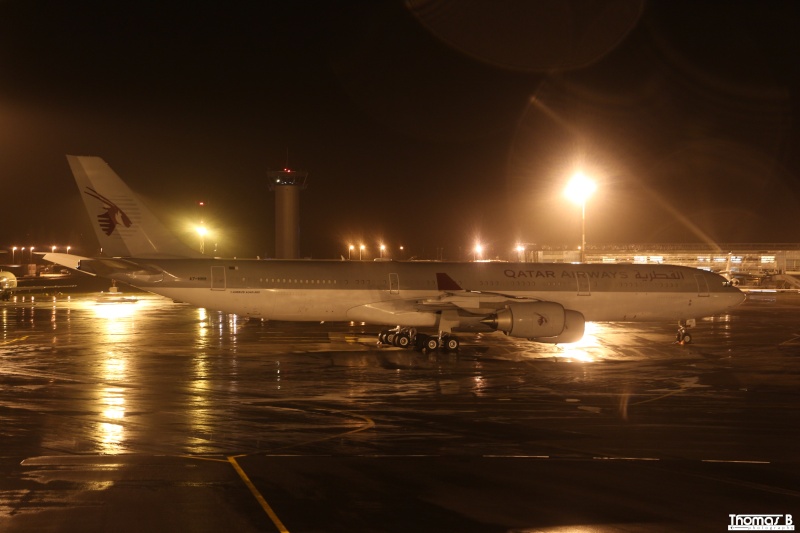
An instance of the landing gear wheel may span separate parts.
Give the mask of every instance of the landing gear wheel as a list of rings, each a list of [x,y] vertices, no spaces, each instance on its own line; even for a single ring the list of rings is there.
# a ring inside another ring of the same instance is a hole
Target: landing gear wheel
[[[457,337],[453,336],[446,336],[443,340],[443,344],[446,350],[451,351],[457,351],[460,345],[460,342]]]
[[[411,341],[411,340],[407,333],[401,333],[396,336],[396,345],[403,348],[408,347]]]
[[[680,327],[677,333],[676,338],[676,342],[680,344],[690,344],[692,341],[692,336],[690,332],[684,327]]]
[[[430,351],[434,351],[438,349],[439,345],[439,340],[435,337],[429,337],[425,342],[425,348]]]

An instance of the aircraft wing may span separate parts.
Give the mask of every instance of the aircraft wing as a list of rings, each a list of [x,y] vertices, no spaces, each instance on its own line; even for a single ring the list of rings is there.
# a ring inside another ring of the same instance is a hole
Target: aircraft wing
[[[494,292],[469,291],[462,288],[446,274],[438,273],[437,278],[439,295],[422,299],[392,299],[363,305],[349,310],[348,314],[351,318],[368,322],[378,320],[384,323],[412,324],[417,327],[428,327],[438,325],[440,329],[450,330],[489,331],[499,329],[515,336],[546,339],[550,342],[572,342],[583,334],[585,320],[579,312],[565,309],[560,303],[532,298],[527,298]]]
[[[386,300],[367,304],[363,307],[374,309],[380,309],[383,313],[390,314],[403,315],[414,312],[419,313],[441,314],[446,311],[454,311],[464,315],[485,316],[504,309],[511,304],[534,303],[543,301],[539,299],[520,297],[496,292],[474,291],[463,289],[445,273],[437,273],[437,287],[441,292],[436,296],[424,299],[415,298]]]
[[[473,314],[486,314],[501,310],[513,303],[526,303],[541,302],[540,299],[521,297],[496,292],[478,291],[467,290],[458,285],[447,273],[437,273],[437,287],[440,291],[444,291],[444,294],[435,298],[424,300],[418,302],[418,310],[440,311],[446,309],[457,310]]]
[[[68,285],[48,285],[40,286],[18,285],[15,287],[8,290],[14,293],[25,292],[36,292],[47,291],[55,289],[69,288],[73,288],[78,285],[73,284]]]

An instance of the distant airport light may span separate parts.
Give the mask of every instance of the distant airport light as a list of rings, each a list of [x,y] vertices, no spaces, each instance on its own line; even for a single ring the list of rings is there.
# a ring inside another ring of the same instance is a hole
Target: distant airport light
[[[476,244],[474,248],[474,258],[472,258],[476,261],[482,259],[483,247],[481,244]]]
[[[384,244],[380,244],[379,249],[381,259],[382,258],[385,251],[386,247]]]
[[[352,259],[351,258],[352,251],[355,249],[355,246],[351,244],[350,244],[348,248],[348,260]]]
[[[362,260],[362,255],[365,250],[365,245],[361,244],[359,250],[359,260]]]

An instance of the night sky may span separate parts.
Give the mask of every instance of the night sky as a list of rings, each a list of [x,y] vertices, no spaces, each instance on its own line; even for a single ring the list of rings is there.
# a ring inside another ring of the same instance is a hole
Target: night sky
[[[800,242],[800,36],[800,5],[795,1],[666,1],[473,0],[224,2],[0,0],[0,179],[3,186],[0,247],[70,245],[79,253],[92,254],[95,244],[64,154],[101,156],[178,232],[191,239],[186,222],[202,216],[216,233],[218,255],[248,257],[274,254],[274,210],[266,172],[287,167],[309,171],[309,185],[301,200],[301,256],[319,258],[347,256],[347,244],[365,244],[373,255],[380,241],[392,250],[403,244],[405,257],[465,259],[477,239],[487,246],[489,256],[506,257],[516,242],[579,245],[581,209],[563,199],[562,190],[573,171],[580,168],[599,183],[587,206],[588,243],[745,242]],[[200,199],[209,203],[202,214],[196,204]]]

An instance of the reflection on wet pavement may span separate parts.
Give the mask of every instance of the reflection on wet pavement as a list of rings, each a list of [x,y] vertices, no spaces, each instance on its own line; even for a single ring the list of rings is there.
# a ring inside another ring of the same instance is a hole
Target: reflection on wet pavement
[[[403,402],[436,401],[436,411],[443,410],[446,397],[463,403],[453,408],[461,412],[473,398],[513,403],[534,394],[534,419],[556,406],[573,418],[612,413],[628,421],[642,408],[679,397],[685,402],[695,395],[711,395],[706,401],[740,402],[748,387],[797,384],[797,372],[785,372],[783,354],[775,348],[792,340],[788,333],[769,342],[753,341],[754,325],[736,328],[747,316],[768,304],[754,302],[738,316],[723,316],[699,322],[695,345],[679,346],[671,343],[671,324],[589,324],[584,340],[571,345],[544,345],[498,335],[464,335],[461,352],[430,354],[376,346],[372,329],[360,324],[297,324],[250,321],[145,295],[133,303],[100,303],[88,297],[3,307],[0,352],[4,383],[2,398],[5,411],[15,413],[17,429],[5,429],[7,438],[21,442],[38,441],[37,449],[26,449],[26,455],[54,453],[141,453],[204,454],[262,451],[303,445],[365,424],[361,416],[387,401],[401,411]],[[760,362],[762,372],[737,373],[737,366],[759,352],[771,354]],[[489,410],[486,414],[497,423],[508,417]],[[776,327],[768,319],[755,327]]]
[[[143,487],[162,484],[161,477],[188,480],[169,487],[195,486],[187,458],[212,462],[202,469],[203,486],[215,494],[214,475],[238,485],[215,466],[218,460],[230,468],[226,457],[248,457],[254,469],[258,457],[454,457],[724,461],[758,464],[795,461],[800,419],[796,407],[800,388],[799,297],[754,298],[730,315],[698,321],[694,345],[674,345],[674,324],[588,324],[586,338],[572,345],[544,345],[500,335],[463,335],[459,353],[427,353],[376,346],[377,328],[358,324],[300,324],[247,320],[144,295],[133,301],[107,303],[88,295],[55,300],[3,304],[0,309],[0,435],[6,472],[0,491],[0,520],[22,513],[46,521],[47,509],[81,512],[78,496],[94,506],[103,493],[125,494],[121,479],[132,474],[150,476]],[[76,491],[73,500],[52,489],[63,482]]]

